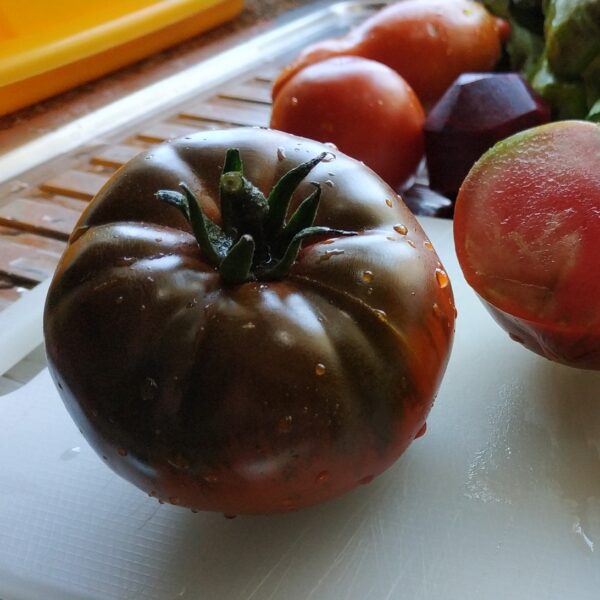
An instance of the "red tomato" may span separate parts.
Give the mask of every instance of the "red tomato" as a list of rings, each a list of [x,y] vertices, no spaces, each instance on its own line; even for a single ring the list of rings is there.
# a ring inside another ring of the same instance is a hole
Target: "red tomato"
[[[424,147],[423,127],[425,118],[423,108],[410,86],[393,70],[377,62],[355,57],[338,57],[316,63],[299,72],[286,83],[274,101],[271,122],[273,128],[319,141],[332,143],[341,151],[363,162],[371,168],[391,186],[397,188],[413,174],[423,155]]]
[[[468,283],[475,289],[498,322],[516,339],[532,350],[552,360],[584,368],[600,369],[600,279],[597,274],[600,251],[600,127],[589,122],[565,121],[541,126],[517,134],[497,144],[476,163],[460,189],[455,208],[454,230],[457,255]]]
[[[387,65],[404,77],[425,105],[434,103],[461,73],[492,70],[501,55],[501,42],[508,36],[508,26],[506,22],[491,15],[480,3],[467,0],[406,0],[386,7],[342,37],[317,43],[305,49],[295,61],[283,70],[275,82],[273,92],[274,99],[284,85],[293,75],[306,66],[333,56],[352,55],[372,59]]]

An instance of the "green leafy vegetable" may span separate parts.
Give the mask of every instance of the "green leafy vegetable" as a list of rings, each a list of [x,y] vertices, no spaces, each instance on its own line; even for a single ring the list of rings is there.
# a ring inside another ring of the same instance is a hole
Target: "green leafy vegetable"
[[[510,68],[523,74],[535,90],[552,105],[554,119],[583,119],[598,120],[600,109],[598,102],[600,98],[600,0],[481,0],[491,12],[511,21],[511,36],[506,45]]]

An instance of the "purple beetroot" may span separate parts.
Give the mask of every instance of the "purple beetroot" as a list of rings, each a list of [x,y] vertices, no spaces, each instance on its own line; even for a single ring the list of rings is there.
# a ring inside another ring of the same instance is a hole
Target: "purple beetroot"
[[[431,188],[449,197],[454,197],[470,169],[483,153],[499,141],[519,131],[548,122],[550,118],[550,109],[547,103],[533,91],[522,77],[515,73],[471,73],[461,75],[446,92],[428,115],[425,125],[425,140],[426,158]]]

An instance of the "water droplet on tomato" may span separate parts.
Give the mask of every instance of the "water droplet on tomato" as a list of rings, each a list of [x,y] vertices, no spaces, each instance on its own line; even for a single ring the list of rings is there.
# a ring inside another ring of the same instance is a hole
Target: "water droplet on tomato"
[[[317,475],[316,480],[317,483],[323,483],[327,482],[330,478],[330,473],[327,471],[322,471]]]
[[[287,510],[294,510],[296,505],[295,504],[294,500],[291,498],[286,498],[282,503],[283,508]]]
[[[290,100],[290,104],[293,106],[297,106],[299,102],[298,98],[294,96]]]
[[[373,475],[368,475],[359,480],[359,484],[364,485],[370,484],[373,481],[374,477]]]
[[[189,469],[190,466],[187,460],[183,456],[179,455],[169,458],[167,462],[172,466],[178,469],[185,470]]]
[[[281,161],[285,160],[286,156],[285,149],[281,146],[277,148],[277,158],[280,162]]]
[[[386,198],[385,201],[386,205],[391,208],[392,206],[393,208],[393,202],[390,198]]]
[[[338,256],[345,253],[344,252],[344,251],[338,248],[332,248],[331,250],[327,250],[322,254],[319,257],[319,262],[323,262],[327,260],[328,260],[334,256]]]
[[[371,283],[373,280],[373,272],[369,270],[365,270],[362,274],[361,276],[362,280],[366,283]]]
[[[385,311],[378,309],[373,309],[373,311],[376,317],[381,321],[385,323],[387,323],[387,315]]]
[[[158,391],[158,384],[154,379],[150,377],[146,377],[141,387],[141,394],[142,400],[147,401],[151,401],[155,399]]]
[[[442,317],[445,315],[444,314],[440,306],[436,303],[434,303],[433,306],[433,311],[437,317]]]
[[[403,224],[398,224],[393,227],[393,228],[395,232],[401,235],[406,235],[408,232],[408,228]]]
[[[439,31],[436,25],[430,22],[426,24],[425,28],[428,35],[432,38],[437,38],[439,35]]]
[[[290,415],[286,415],[288,416],[283,417],[278,421],[277,428],[280,433],[287,433],[292,430],[292,425],[293,417]]]
[[[449,279],[447,274],[444,270],[440,268],[436,268],[435,272],[435,276],[438,284],[440,288],[446,288],[449,284]]]
[[[415,437],[415,439],[417,439],[423,436],[426,432],[427,428],[427,424],[425,422],[423,425],[416,434]]]
[[[319,257],[319,262],[323,262],[328,260],[334,256],[345,254],[343,249],[330,249],[332,250],[328,250],[323,254]]]
[[[318,376],[323,376],[326,372],[326,367],[325,365],[321,363],[317,363],[317,365],[315,367],[315,374]]]
[[[126,457],[128,455],[128,451],[124,448],[118,448],[117,451],[118,455],[122,457]]]

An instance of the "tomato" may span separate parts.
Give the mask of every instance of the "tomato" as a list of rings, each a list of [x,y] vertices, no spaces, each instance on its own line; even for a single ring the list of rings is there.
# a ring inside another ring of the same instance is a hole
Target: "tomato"
[[[391,186],[396,189],[414,173],[424,153],[424,111],[414,92],[398,74],[380,63],[356,57],[337,57],[308,66],[288,80],[274,101],[270,127],[323,142],[331,142],[341,151],[363,162],[377,173]]]
[[[93,448],[119,474],[156,498],[181,506],[230,514],[286,511],[330,499],[368,480],[390,466],[422,429],[447,362],[453,334],[454,312],[451,288],[440,274],[443,268],[417,222],[398,197],[379,177],[356,161],[315,142],[269,130],[248,128],[204,132],[161,145],[132,160],[112,177],[83,214],[52,281],[45,310],[44,329],[50,371],[69,412]]]
[[[539,126],[517,134],[497,144],[477,162],[462,185],[456,201],[454,228],[457,255],[468,283],[474,288],[498,322],[517,340],[530,349],[552,360],[578,367],[600,369],[600,279],[596,274],[600,245],[600,127],[590,122],[566,121]]]
[[[334,56],[355,55],[381,62],[399,73],[413,89],[424,105],[429,106],[435,102],[461,73],[493,70],[501,54],[501,43],[509,35],[507,22],[493,16],[478,2],[467,0],[404,0],[382,9],[340,38],[324,40],[308,47],[297,58],[280,73],[273,86],[273,98],[277,97],[283,86],[293,75],[308,65]]]

